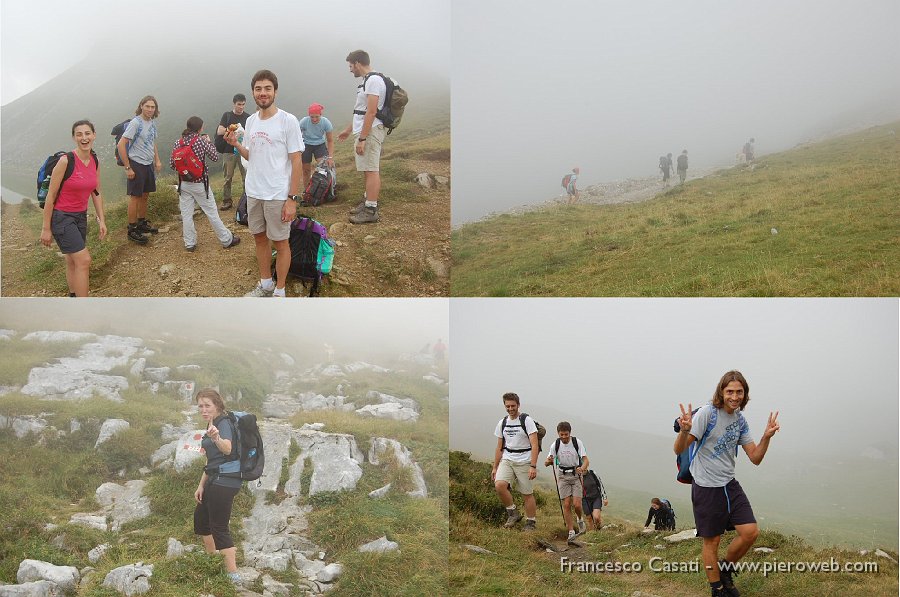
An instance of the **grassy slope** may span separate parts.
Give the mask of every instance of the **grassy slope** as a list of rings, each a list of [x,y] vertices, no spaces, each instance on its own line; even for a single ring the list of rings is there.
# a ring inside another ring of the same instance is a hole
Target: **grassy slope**
[[[642,522],[605,515],[603,531],[589,531],[583,538],[586,548],[563,555],[589,562],[640,562],[644,570],[638,573],[611,573],[561,572],[559,554],[549,553],[537,547],[537,538],[561,544],[564,531],[556,498],[551,492],[538,511],[538,531],[532,535],[499,529],[504,514],[488,481],[490,464],[471,461],[465,453],[452,452],[450,458],[451,521],[450,526],[450,586],[452,595],[542,595],[560,593],[579,595],[589,594],[630,595],[638,589],[653,595],[708,596],[708,583],[701,572],[652,572],[647,569],[650,558],[661,557],[667,562],[687,562],[699,560],[700,545],[696,540],[679,543],[659,549],[654,546],[664,543],[658,535],[642,535]],[[863,562],[877,560],[880,572],[863,574],[776,574],[746,573],[737,577],[742,594],[763,596],[892,595],[898,592],[898,566],[885,559],[834,548],[814,549],[795,537],[763,530],[756,544],[776,549],[772,554],[751,553],[742,561],[759,562],[800,562],[827,561],[832,557],[841,562]],[[464,544],[474,544],[492,551],[497,555],[478,554],[465,549]],[[733,532],[722,538],[725,545],[732,539]]]
[[[761,158],[754,171],[739,166],[677,187],[645,203],[607,206],[582,205],[557,207],[518,216],[504,215],[464,226],[452,234],[453,260],[451,290],[453,296],[890,296],[900,294],[900,236],[896,225],[900,214],[900,140],[894,133],[900,122]]]
[[[42,446],[32,436],[17,440],[11,430],[0,430],[0,450],[7,455],[0,463],[0,582],[14,583],[19,562],[28,557],[81,568],[88,565],[87,552],[104,541],[113,547],[95,566],[99,573],[79,590],[79,597],[114,597],[115,593],[99,586],[107,572],[115,567],[139,561],[154,563],[153,594],[168,597],[213,593],[222,597],[234,594],[219,557],[196,552],[174,560],[165,560],[167,538],[174,537],[186,544],[199,543],[192,530],[193,501],[190,497],[201,474],[202,462],[182,474],[155,471],[147,476],[152,516],[126,525],[121,533],[107,533],[65,524],[73,513],[95,510],[94,490],[104,481],[123,482],[117,472],[126,468],[126,479],[139,477],[136,469],[149,465],[149,456],[160,446],[159,434],[163,423],[181,423],[183,403],[164,396],[151,396],[134,387],[122,394],[126,401],[119,404],[98,398],[80,402],[45,402],[15,393],[0,397],[0,414],[14,416],[53,411],[49,423],[67,431],[69,419],[79,418],[83,430],[57,439],[46,436]],[[446,390],[421,379],[425,371],[406,363],[407,374],[374,378],[374,374],[360,373],[349,379],[354,388],[375,387],[418,399],[423,410],[418,424],[359,418],[351,413],[309,413],[295,417],[294,423],[321,421],[330,429],[354,434],[363,452],[368,450],[370,436],[394,437],[409,448],[425,474],[430,496],[422,501],[391,493],[385,500],[370,500],[365,494],[391,481],[401,486],[409,480],[396,466],[375,467],[364,463],[365,474],[355,492],[318,495],[307,501],[316,507],[310,517],[310,532],[332,559],[344,563],[345,575],[331,595],[381,594],[439,594],[445,591],[448,531],[446,462],[448,446]],[[73,354],[74,346],[46,346],[29,349],[30,343],[15,339],[0,345],[0,375],[6,383],[23,384],[30,368],[59,356]],[[223,383],[244,394],[243,408],[259,409],[260,399],[248,386],[264,382],[251,372],[262,369],[263,362],[245,362],[230,352],[219,360],[228,363],[230,373],[220,372]],[[131,421],[132,427],[96,450],[92,449],[102,421],[113,416]],[[383,535],[400,543],[402,553],[382,556],[358,553],[355,547]],[[147,366],[159,366],[184,358],[197,363],[192,347],[178,345],[157,352]],[[245,488],[236,501],[232,521],[249,515],[253,500]],[[293,573],[270,573],[275,578],[290,583]],[[64,547],[52,546],[51,539],[63,534]],[[62,525],[57,531],[45,531],[47,521]],[[198,384],[209,373],[197,372]]]

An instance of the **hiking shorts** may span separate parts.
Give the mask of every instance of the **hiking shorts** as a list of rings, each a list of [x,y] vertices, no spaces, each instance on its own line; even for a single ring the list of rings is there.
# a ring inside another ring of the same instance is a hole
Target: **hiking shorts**
[[[140,197],[147,193],[156,192],[156,187],[155,174],[153,166],[141,164],[131,159],[130,165],[135,175],[133,179],[127,180],[126,189],[126,194],[130,196]]]
[[[557,473],[557,482],[560,498],[572,497],[581,498],[583,495],[583,488],[580,476],[573,474]]]
[[[594,498],[582,497],[582,510],[585,515],[589,515],[595,510],[602,510],[603,501],[601,497],[599,496]]]
[[[736,525],[757,523],[748,499],[736,479],[732,479],[726,486],[708,488],[692,483],[691,495],[694,515],[698,537],[716,537],[721,535],[727,530],[734,530]]]
[[[323,143],[318,145],[306,145],[301,155],[301,162],[305,164],[311,163],[314,156],[318,160],[327,155],[327,143]]]
[[[225,487],[208,482],[204,491],[201,503],[196,505],[194,515],[194,531],[196,535],[207,536],[212,535],[217,550],[234,547],[234,543],[230,533],[229,521],[235,496],[239,493],[240,487]]]
[[[265,233],[270,240],[275,241],[287,240],[290,235],[290,222],[281,222],[282,212],[286,200],[262,200],[247,196],[248,225],[250,232],[255,235]]]
[[[76,253],[86,248],[87,226],[87,212],[67,212],[54,209],[51,216],[51,232],[59,247],[60,251],[64,254],[71,254]]]
[[[533,480],[528,478],[530,466],[530,462],[516,463],[501,458],[495,478],[497,481],[506,481],[512,487],[515,482],[519,492],[524,495],[531,495],[533,492]]]
[[[381,124],[371,128],[366,140],[364,152],[362,156],[354,153],[355,157],[356,169],[361,172],[368,171],[379,171],[382,146],[386,136],[386,129]]]

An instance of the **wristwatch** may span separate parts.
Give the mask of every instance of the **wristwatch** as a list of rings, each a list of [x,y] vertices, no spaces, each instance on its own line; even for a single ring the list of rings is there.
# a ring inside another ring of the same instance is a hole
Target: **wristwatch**
[[[358,140],[359,141],[365,142],[367,138],[365,137],[359,137]]]
[[[295,201],[300,202],[302,198],[302,196],[300,195],[289,195],[289,198]]]

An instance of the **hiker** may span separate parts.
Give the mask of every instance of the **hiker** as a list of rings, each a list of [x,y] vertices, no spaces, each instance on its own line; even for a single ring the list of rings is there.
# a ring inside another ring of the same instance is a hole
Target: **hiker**
[[[593,470],[587,470],[582,477],[582,483],[584,490],[582,498],[582,511],[590,514],[594,530],[599,530],[602,526],[602,508],[608,506],[608,501],[604,486]]]
[[[491,475],[491,479],[503,505],[506,509],[508,517],[503,527],[512,528],[523,516],[518,511],[511,493],[512,485],[514,481],[523,497],[526,521],[521,530],[533,532],[536,528],[536,503],[533,493],[533,481],[537,475],[537,463],[539,455],[538,430],[534,420],[526,415],[523,422],[519,412],[520,400],[516,393],[505,393],[502,398],[507,414],[496,426],[494,435],[498,438]]]
[[[129,197],[127,209],[128,230],[127,235],[130,240],[143,246],[149,241],[145,234],[157,234],[159,230],[146,219],[149,194],[156,191],[156,176],[162,168],[156,141],[158,132],[156,120],[160,115],[158,103],[153,96],[148,95],[141,99],[135,112],[135,116],[128,124],[117,146],[125,171],[127,179],[126,192]]]
[[[296,214],[301,173],[300,155],[304,148],[298,122],[295,116],[275,106],[278,86],[277,76],[269,70],[259,70],[251,79],[251,90],[259,110],[248,118],[243,144],[238,142],[236,131],[229,131],[224,138],[249,162],[245,183],[249,230],[254,236],[260,280],[254,288],[245,297],[285,297],[285,287],[291,256],[289,241],[290,225]],[[272,278],[270,241],[275,245],[277,285]]]
[[[387,90],[384,80],[381,76],[369,75],[372,71],[369,54],[362,50],[356,50],[349,53],[346,60],[354,77],[363,78],[363,83],[359,85],[351,123],[337,137],[342,142],[352,133],[355,139],[355,159],[357,172],[364,172],[365,189],[363,201],[351,208],[349,221],[354,224],[374,223],[379,221],[378,202],[381,188],[380,167],[380,158],[386,134],[386,130],[381,120],[376,116],[376,112],[384,107]]]
[[[327,164],[329,168],[334,168],[334,149],[333,126],[329,119],[322,115],[324,108],[321,104],[313,103],[308,108],[308,115],[299,121],[302,136],[305,147],[301,157],[303,177],[302,185],[304,189],[308,186],[312,173],[312,160],[327,157]]]
[[[179,203],[183,226],[183,242],[187,251],[192,252],[196,249],[197,236],[193,218],[195,205],[199,207],[207,217],[217,237],[224,248],[230,248],[240,243],[240,238],[233,234],[222,222],[217,212],[214,194],[209,187],[208,171],[205,162],[206,157],[218,162],[219,156],[208,135],[202,134],[203,122],[199,116],[193,116],[188,119],[181,137],[174,145],[170,163],[171,168],[177,171],[180,169],[176,163],[176,151],[182,147],[189,147],[202,166],[202,172],[199,177],[185,177],[179,171]]]
[[[573,204],[579,199],[579,191],[577,187],[577,178],[580,173],[580,167],[574,167],[571,173],[566,175],[563,180],[563,185],[566,190],[568,197],[568,204]]]
[[[249,114],[245,112],[246,98],[244,94],[238,93],[233,96],[233,110],[224,112],[216,131],[216,137],[215,142],[217,151],[224,156],[223,163],[224,175],[223,198],[221,210],[228,210],[233,206],[232,193],[232,183],[236,168],[241,172],[242,184],[246,184],[246,172],[239,153],[225,141],[224,136],[227,132],[230,125],[236,124],[245,129]]]
[[[571,423],[562,420],[557,426],[558,438],[552,445],[543,464],[547,466],[555,465],[554,474],[557,484],[558,496],[563,503],[563,516],[568,532],[567,543],[574,542],[576,534],[582,534],[586,531],[586,524],[584,520],[581,499],[584,494],[582,477],[589,466],[589,462],[583,442],[579,442],[575,437],[571,436]],[[572,512],[573,508],[577,518],[577,533]]]
[[[194,513],[194,533],[200,535],[207,553],[212,554],[218,550],[223,556],[227,572],[233,583],[237,584],[240,580],[236,563],[236,549],[228,527],[234,499],[241,489],[242,482],[241,478],[230,478],[216,475],[210,476],[205,469],[194,495],[197,504]],[[223,399],[215,389],[203,389],[198,392],[196,398],[201,417],[207,424],[207,429],[201,441],[201,446],[207,458],[207,468],[217,467],[225,463],[232,450],[232,443],[236,434],[231,423],[226,414]]]
[[[751,138],[747,143],[745,143],[742,150],[745,158],[746,163],[751,163],[754,158],[754,145],[755,139]]]
[[[445,355],[447,348],[445,344],[443,343],[441,338],[439,338],[432,348],[434,363],[437,365],[443,365],[445,360]]]
[[[686,172],[688,168],[688,160],[687,151],[686,149],[677,157],[677,170],[680,180],[680,184],[684,184],[686,177]]]
[[[97,158],[92,149],[96,134],[94,125],[89,120],[79,120],[72,125],[72,136],[75,142],[75,150],[60,157],[51,174],[50,185],[43,212],[43,223],[39,241],[49,248],[52,235],[66,260],[66,276],[70,297],[87,297],[89,292],[89,274],[91,257],[86,245],[88,197],[92,198],[99,228],[99,237],[101,241],[105,239],[107,231],[101,193]],[[74,168],[71,175],[63,182],[69,164],[70,156],[74,156]]]
[[[716,387],[711,404],[703,406],[692,416],[691,403],[686,410],[680,403],[681,416],[678,420],[680,427],[674,446],[675,454],[680,454],[695,441],[699,441],[698,448],[690,463],[690,472],[693,477],[691,495],[697,534],[703,540],[702,557],[713,596],[740,595],[734,587],[732,565],[741,559],[757,539],[759,531],[750,503],[733,474],[738,446],[742,447],[752,463],[758,465],[763,461],[772,436],[781,429],[777,420],[778,412],[770,413],[766,427],[759,444],[754,442],[743,413],[749,400],[749,385],[740,371],[729,371],[723,375]],[[728,546],[724,560],[718,560],[718,549],[722,533],[734,529],[738,535]],[[715,417],[715,425],[711,424],[711,417]]]
[[[665,156],[661,156],[659,162],[659,167],[663,174],[663,178],[664,186],[668,188],[670,178],[673,171],[673,162],[672,155],[673,154],[669,153]]]
[[[651,504],[647,519],[644,525],[645,529],[649,529],[652,521],[655,530],[675,530],[675,519],[674,512],[668,500],[662,500],[659,498],[655,497],[651,499]]]

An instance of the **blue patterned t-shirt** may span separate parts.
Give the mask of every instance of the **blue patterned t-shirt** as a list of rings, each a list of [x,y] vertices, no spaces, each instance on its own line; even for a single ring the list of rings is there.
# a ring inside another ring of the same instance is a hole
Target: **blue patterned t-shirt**
[[[754,442],[745,418],[739,415],[739,409],[729,415],[725,409],[716,409],[710,403],[697,411],[693,418],[690,434],[699,442],[705,431],[713,411],[716,411],[716,421],[715,426],[706,437],[691,464],[690,470],[696,484],[703,487],[723,487],[734,478],[736,455],[736,448]]]

